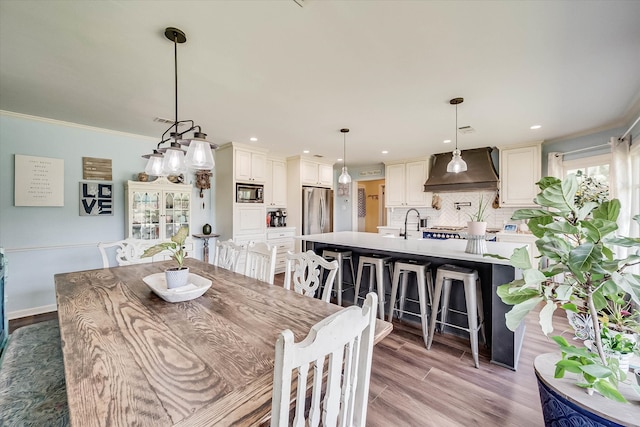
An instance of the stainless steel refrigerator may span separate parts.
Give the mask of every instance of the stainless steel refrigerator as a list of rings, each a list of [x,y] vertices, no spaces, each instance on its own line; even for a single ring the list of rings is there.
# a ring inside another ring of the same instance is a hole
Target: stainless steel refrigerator
[[[302,234],[305,235],[333,232],[333,191],[330,189],[311,187],[303,187],[302,192]]]

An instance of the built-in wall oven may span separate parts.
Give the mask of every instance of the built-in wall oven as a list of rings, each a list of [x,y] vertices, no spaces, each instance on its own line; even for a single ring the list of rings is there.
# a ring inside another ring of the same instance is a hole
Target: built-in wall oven
[[[236,183],[236,203],[264,203],[264,186],[256,184],[250,184]]]

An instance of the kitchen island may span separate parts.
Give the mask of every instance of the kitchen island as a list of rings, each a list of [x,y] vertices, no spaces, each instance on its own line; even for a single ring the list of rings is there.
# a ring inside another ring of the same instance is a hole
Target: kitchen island
[[[491,348],[491,362],[515,370],[517,366],[524,333],[524,322],[514,333],[506,327],[504,314],[512,308],[503,303],[497,295],[496,290],[497,286],[509,282],[515,278],[515,270],[508,261],[464,252],[468,241],[460,239],[439,240],[427,239],[408,239],[388,237],[379,234],[343,231],[339,232],[300,236],[296,237],[306,243],[307,249],[312,249],[321,255],[323,248],[344,248],[352,251],[355,265],[360,254],[379,254],[397,258],[430,261],[433,275],[439,266],[447,263],[477,270],[482,284],[482,295],[484,303],[484,313],[487,341]],[[502,242],[487,242],[487,253],[497,254],[509,258],[516,248],[522,247],[522,244]],[[452,307],[464,309],[464,300],[461,290],[453,288],[451,300]],[[452,312],[449,316],[454,323],[463,324],[467,321],[465,316],[457,316]],[[411,290],[415,293],[415,286],[409,286]],[[408,297],[413,298],[412,294],[408,291]],[[386,294],[390,291],[387,284]]]

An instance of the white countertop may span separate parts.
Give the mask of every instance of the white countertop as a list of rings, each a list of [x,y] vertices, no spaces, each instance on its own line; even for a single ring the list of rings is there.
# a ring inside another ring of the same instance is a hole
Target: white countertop
[[[380,234],[374,233],[342,231],[341,232],[296,236],[297,239],[313,242],[384,251],[435,257],[472,261],[481,263],[510,265],[508,261],[464,252],[468,241],[457,239],[440,240],[434,239],[410,239],[384,237]],[[491,242],[487,241],[487,253],[497,254],[509,258],[515,249],[524,246],[520,243],[498,242]]]

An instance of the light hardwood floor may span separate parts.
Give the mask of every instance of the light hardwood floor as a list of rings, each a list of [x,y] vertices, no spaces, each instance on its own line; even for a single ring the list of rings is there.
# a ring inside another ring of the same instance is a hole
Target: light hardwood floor
[[[491,364],[489,360],[489,352],[481,346],[480,369],[474,368],[468,341],[448,334],[436,334],[431,350],[426,351],[418,324],[394,321],[394,331],[374,348],[367,426],[544,426],[533,367],[533,360],[539,354],[556,350],[555,344],[541,333],[537,321],[537,313],[532,313],[527,320],[527,327],[518,369],[514,371]],[[9,321],[10,332],[18,327],[57,317],[56,312]],[[567,327],[565,320],[558,317],[556,327]],[[277,285],[282,283],[282,274],[275,277]]]

